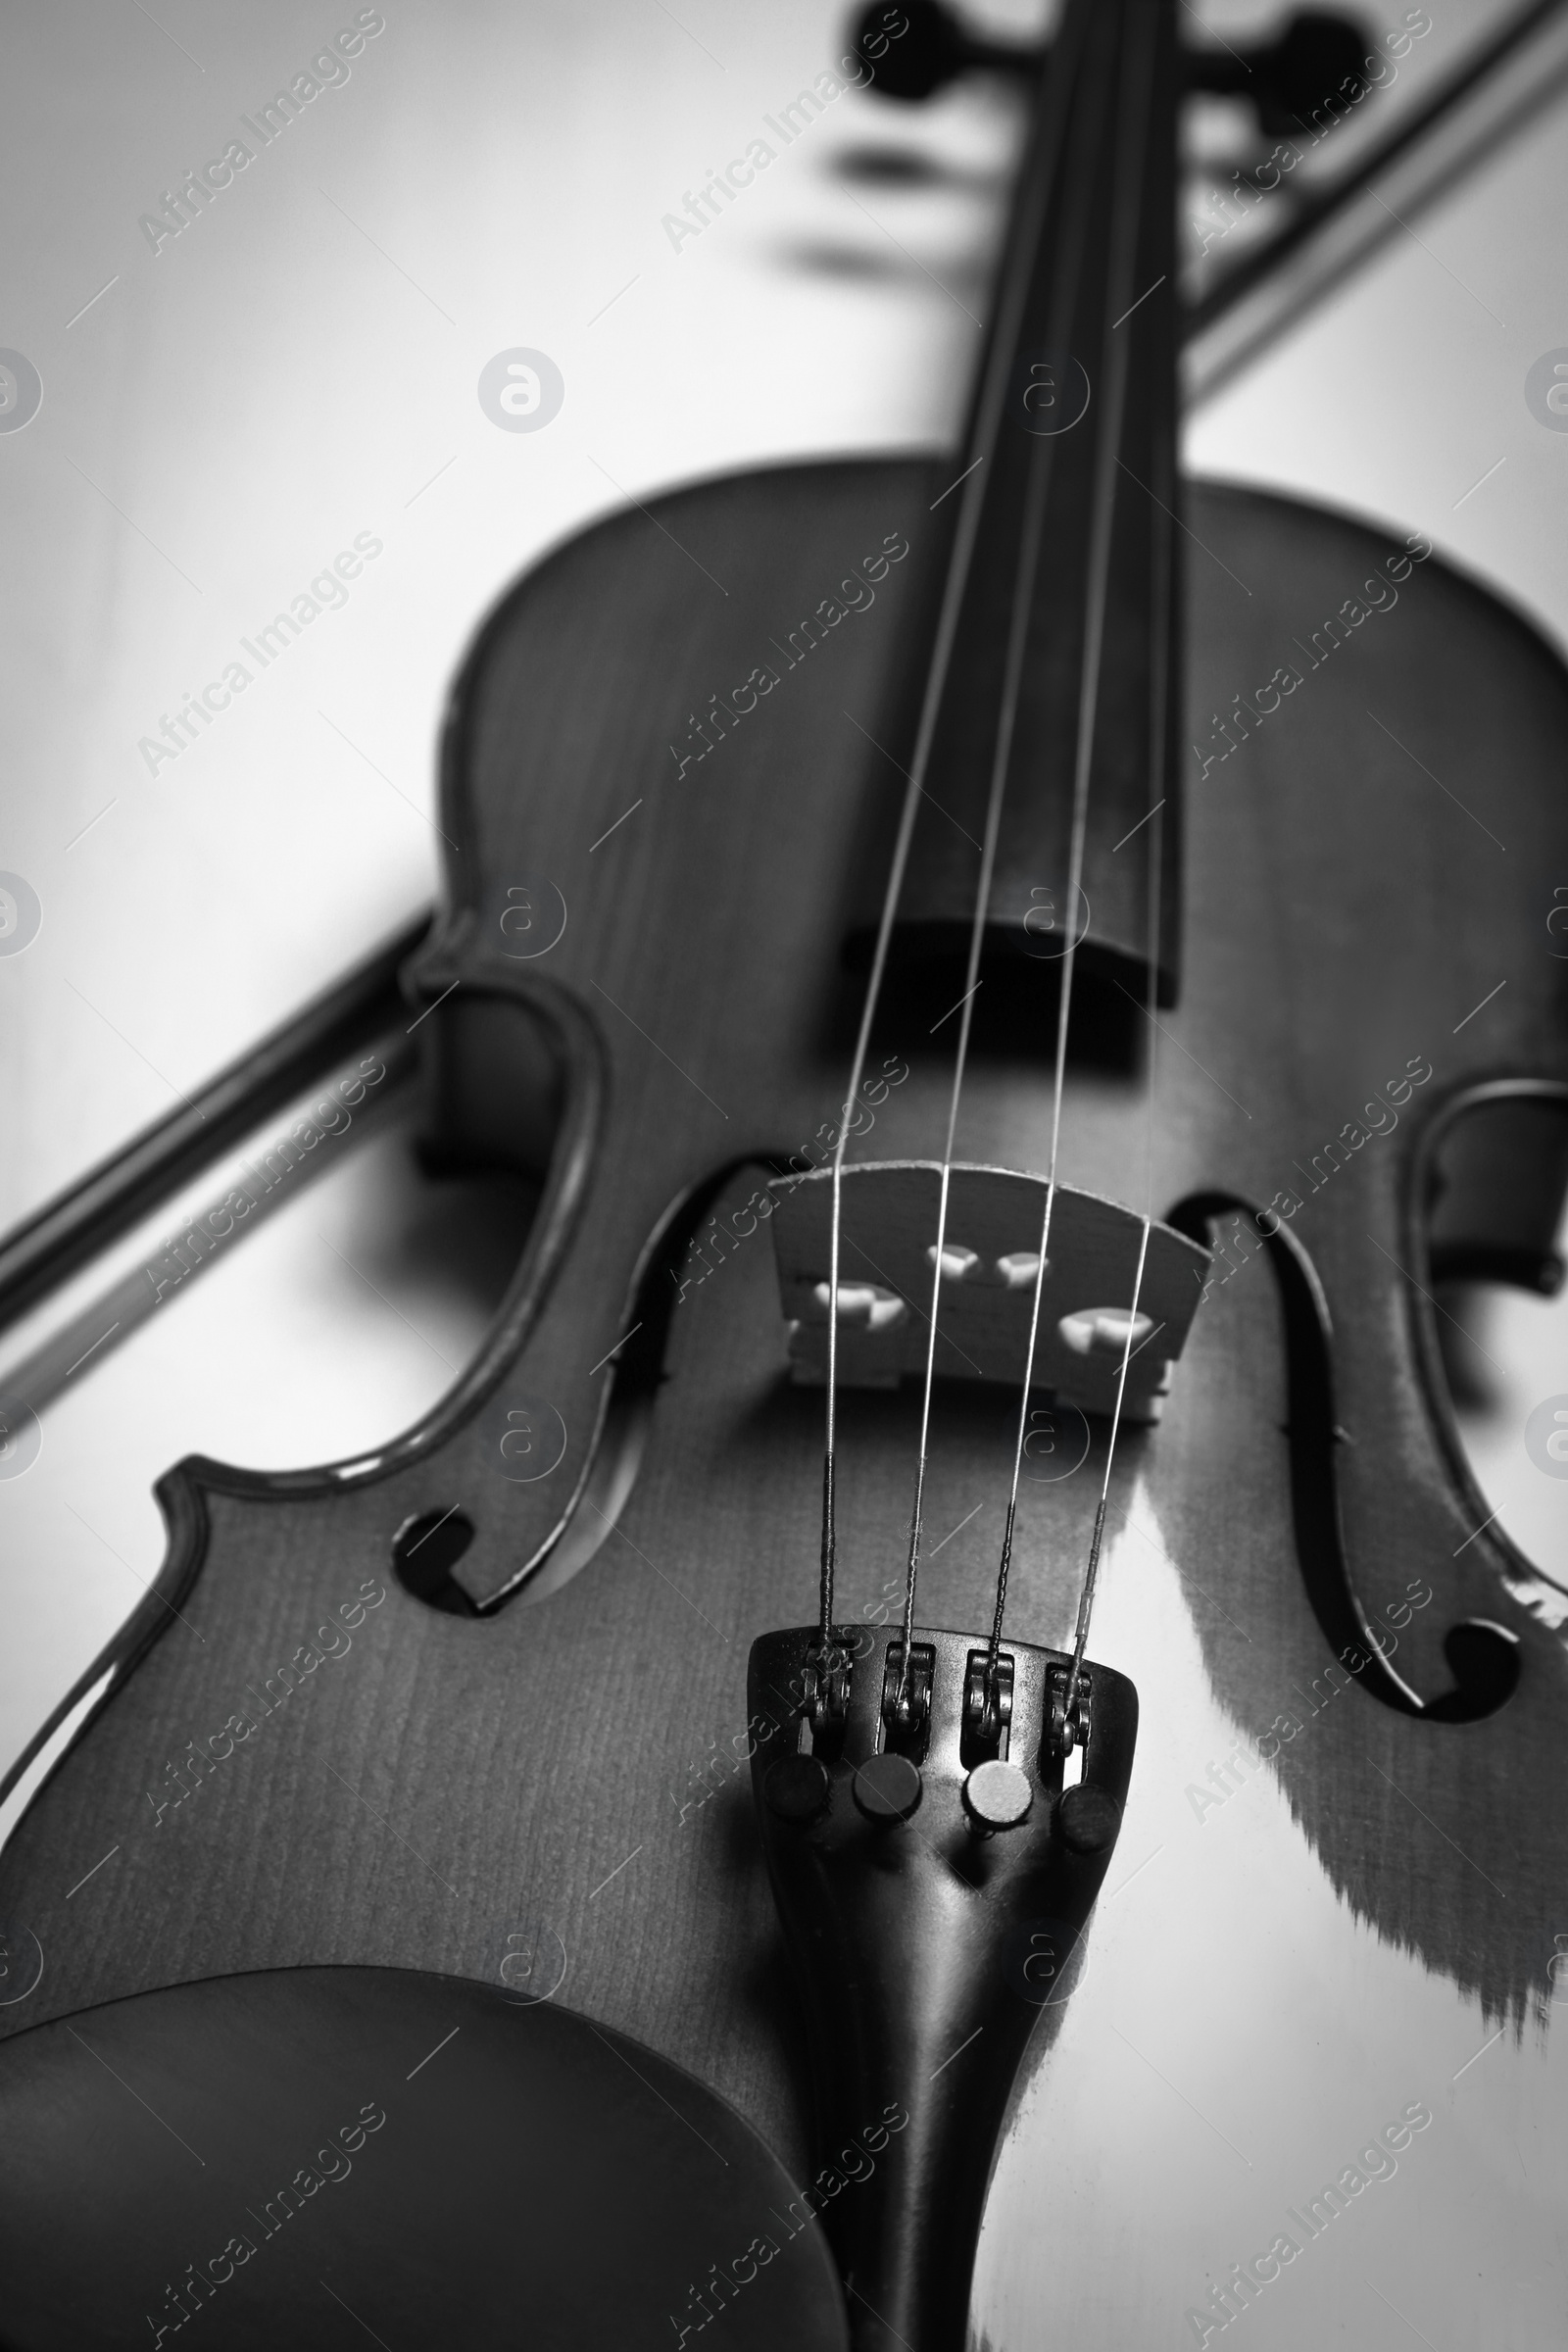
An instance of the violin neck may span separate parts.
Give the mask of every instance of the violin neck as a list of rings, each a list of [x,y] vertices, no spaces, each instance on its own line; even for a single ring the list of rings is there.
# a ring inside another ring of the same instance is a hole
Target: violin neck
[[[1143,995],[1156,912],[1160,999],[1175,999],[1178,814],[1174,805],[1175,260],[1175,115],[1181,85],[1174,0],[1071,0],[1038,90],[962,461],[949,570],[915,767],[932,798],[980,843],[998,773],[1004,784],[988,913],[989,932],[1040,925],[1052,893],[1058,929],[1075,917],[1063,899],[1074,871],[1092,913],[1081,956]],[[899,919],[900,943],[952,944],[970,927],[979,877],[974,850],[928,806],[917,825]],[[1163,800],[1159,820],[1119,855],[1116,846]]]

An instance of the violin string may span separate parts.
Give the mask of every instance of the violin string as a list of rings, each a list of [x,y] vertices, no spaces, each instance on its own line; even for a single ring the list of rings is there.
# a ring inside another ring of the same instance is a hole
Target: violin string
[[[1112,342],[1106,331],[1104,427],[1098,447],[1087,621],[1082,661],[1067,900],[1069,928],[1056,1013],[1050,1150],[1025,1359],[987,1664],[988,1686],[994,1685],[1003,1638],[1043,1298],[1056,1191],[1067,1043],[1078,948],[1077,911],[1085,855],[1116,494],[1115,466],[1125,410],[1133,341]],[[1117,185],[1133,192],[1113,229],[1110,277],[1113,297],[1105,306],[1106,319],[1130,290],[1137,264],[1137,232],[1141,218],[1145,140],[1131,129],[1142,125],[1152,93],[1155,49],[1152,15],[1146,19],[1144,113],[1125,110],[1121,142],[1133,148],[1134,164]],[[1157,590],[1151,636],[1153,654],[1151,681],[1152,751],[1162,748],[1166,687],[1162,593]],[[1156,810],[1148,851],[1149,973],[1152,990],[1159,944],[1161,830]],[[1106,1493],[1131,1347],[1129,1324],[1106,1460]],[[1085,1590],[1091,1604],[1105,1504],[1103,1495],[1097,1515]],[[1068,1692],[1075,1690],[1089,1610],[1081,1598],[1074,1674]],[[1132,1311],[1135,1319],[1151,1224],[1145,1215]],[[1152,1060],[1148,1141],[1150,1199],[1152,1195]]]
[[[970,933],[961,1020],[956,1054],[940,1180],[914,1490],[906,1562],[896,1709],[905,1708],[912,1663],[912,1636],[929,1456],[929,1437],[952,1172],[957,1125],[967,1065],[974,1004],[990,907],[997,847],[1012,758],[1056,443],[1054,436],[1035,437],[1028,454],[1024,514],[1017,555],[997,738],[994,748],[980,866]],[[1070,260],[1051,288],[1050,348],[1061,348],[1076,304],[1087,241],[1087,218],[1092,192],[1086,175],[1069,195],[1068,233],[1062,241]]]
[[[1152,810],[1147,867],[1146,949],[1149,1072],[1145,1107],[1145,1204],[1138,1255],[1102,1477],[1079,1604],[1066,1694],[1069,1707],[1076,1697],[1097,1592],[1106,1511],[1152,1235],[1154,1183],[1160,1031],[1154,1015],[1162,939],[1164,838],[1163,796]],[[1150,713],[1149,775],[1157,781],[1167,754],[1171,586],[1169,563],[1153,564],[1154,598],[1151,616],[1152,666]],[[1163,499],[1151,504],[1152,532],[1168,540],[1169,533],[1161,517],[1171,510],[1177,490],[1173,479],[1158,480]],[[1171,468],[1168,457],[1161,466],[1167,476]]]
[[[1143,1219],[1138,1259],[1102,1477],[1075,1628],[1073,1657],[1067,1684],[1069,1703],[1077,1692],[1097,1587],[1105,1516],[1108,1500],[1117,1435],[1122,1414],[1128,1367],[1130,1362],[1152,1219],[1147,1212]]]
[[[831,1643],[837,1553],[837,1431],[838,1333],[842,1252],[842,1184],[851,1118],[858,1101],[873,1025],[881,995],[915,824],[986,503],[987,466],[999,443],[1011,362],[1030,286],[1029,264],[1053,182],[1061,138],[1063,108],[1050,100],[1052,115],[1042,136],[1033,190],[1019,209],[1015,245],[1003,273],[989,366],[983,378],[968,449],[977,450],[963,490],[922,704],[846,1095],[838,1123],[831,1176],[826,1417],[819,1578],[819,1639],[824,1651]]]
[[[1154,1116],[1158,1064],[1158,1024],[1151,1019],[1149,1035],[1150,1071],[1146,1107],[1146,1198],[1139,1250],[1102,1482],[1075,1626],[1073,1656],[1067,1686],[1069,1701],[1076,1693],[1086,1648],[1097,1585],[1117,1437],[1122,1417],[1127,1377],[1138,1320],[1152,1222],[1154,1149]],[[1151,821],[1149,859],[1148,969],[1151,998],[1155,995],[1160,942],[1160,888],[1163,852],[1163,822],[1157,808]],[[1153,720],[1163,729],[1164,643],[1155,657],[1161,692],[1152,697]]]
[[[956,545],[940,614],[931,670],[902,810],[845,1100],[840,1111],[831,1168],[826,1423],[823,1479],[819,1590],[819,1640],[824,1650],[831,1644],[837,1553],[837,1428],[838,1334],[841,1284],[843,1172],[852,1117],[858,1102],[873,1024],[886,972],[895,922],[929,759],[942,687],[950,662],[979,523],[979,497],[968,497],[960,514]]]
[[[911,1658],[913,1617],[922,1529],[930,1425],[953,1161],[1006,780],[1010,761],[1043,534],[1052,444],[1046,440],[1030,452],[1024,522],[1015,569],[1014,595],[1006,654],[1002,710],[989,788],[976,904],[972,921],[940,1179],[935,1243],[931,1250],[932,1277],[914,1491],[906,1575],[898,1704],[905,1702]]]

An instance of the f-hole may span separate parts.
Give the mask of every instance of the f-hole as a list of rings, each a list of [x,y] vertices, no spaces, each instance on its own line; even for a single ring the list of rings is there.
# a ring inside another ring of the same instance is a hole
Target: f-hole
[[[1353,1669],[1361,1689],[1397,1712],[1444,1724],[1473,1723],[1497,1712],[1517,1688],[1520,1669],[1519,1641],[1508,1629],[1482,1618],[1459,1621],[1445,1636],[1444,1654],[1454,1680],[1452,1689],[1425,1702],[1387,1662],[1372,1640],[1344,1544],[1338,1498],[1332,1344],[1321,1287],[1305,1250],[1286,1226],[1267,1236],[1253,1202],[1218,1192],[1191,1196],[1169,1212],[1168,1223],[1208,1247],[1213,1221],[1229,1213],[1248,1216],[1257,1230],[1276,1281],[1284,1320],[1292,1504],[1297,1550],[1307,1597],[1335,1656],[1346,1664],[1348,1650],[1362,1662]]]
[[[397,1531],[391,1545],[393,1569],[399,1583],[414,1598],[444,1612],[473,1618],[480,1613],[470,1597],[455,1580],[451,1571],[472,1544],[475,1532],[472,1521],[456,1505],[443,1512],[431,1510],[413,1516]]]

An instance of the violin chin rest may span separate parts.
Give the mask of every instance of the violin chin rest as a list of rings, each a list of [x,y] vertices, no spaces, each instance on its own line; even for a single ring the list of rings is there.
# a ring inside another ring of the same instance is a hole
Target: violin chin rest
[[[733,2352],[848,2352],[843,2297],[820,2229],[767,2145],[723,2099],[651,2049],[558,2004],[429,1973],[368,1967],[311,1967],[207,1980],[133,1996],[27,2030],[0,2046],[0,2340],[5,2352],[96,2352],[134,2343],[229,2352],[338,2352],[381,2342],[392,2352],[531,2352],[678,2342],[721,2311]]]

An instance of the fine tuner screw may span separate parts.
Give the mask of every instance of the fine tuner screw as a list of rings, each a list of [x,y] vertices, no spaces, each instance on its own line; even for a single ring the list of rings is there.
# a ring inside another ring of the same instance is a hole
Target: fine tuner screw
[[[854,1799],[860,1813],[875,1824],[908,1820],[919,1807],[924,1789],[920,1770],[909,1758],[887,1750],[868,1759],[857,1768],[853,1781]]]
[[[827,1805],[831,1792],[831,1779],[825,1767],[814,1755],[795,1753],[778,1759],[768,1768],[763,1783],[763,1792],[768,1808],[781,1819],[803,1826],[818,1817]]]
[[[1033,1790],[1027,1774],[1016,1764],[994,1758],[980,1762],[969,1773],[963,1787],[963,1803],[975,1825],[986,1830],[1011,1829],[1026,1818],[1033,1804]]]

